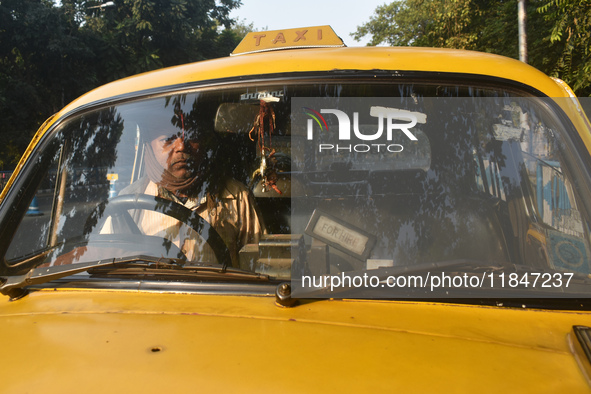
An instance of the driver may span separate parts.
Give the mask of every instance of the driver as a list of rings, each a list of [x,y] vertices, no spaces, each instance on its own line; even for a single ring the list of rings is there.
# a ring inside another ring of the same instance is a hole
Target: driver
[[[233,266],[239,267],[239,251],[244,245],[258,242],[262,229],[251,194],[243,184],[225,175],[228,169],[217,162],[215,150],[222,148],[213,132],[195,132],[187,133],[183,130],[167,133],[157,132],[145,146],[146,177],[141,178],[120,192],[120,194],[146,194],[156,196],[176,202],[195,212],[209,223],[220,235],[230,252]],[[216,261],[211,247],[195,231],[176,219],[158,212],[143,211],[135,212],[135,219],[141,231],[147,235],[153,235],[165,238],[176,244],[190,261]]]

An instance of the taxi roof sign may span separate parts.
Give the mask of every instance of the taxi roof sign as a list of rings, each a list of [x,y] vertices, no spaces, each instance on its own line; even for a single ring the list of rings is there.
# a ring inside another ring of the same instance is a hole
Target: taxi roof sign
[[[232,56],[283,49],[304,48],[339,47],[344,47],[345,45],[341,38],[340,38],[329,25],[324,26],[318,26],[268,31],[254,32],[248,33],[240,43],[230,55]]]

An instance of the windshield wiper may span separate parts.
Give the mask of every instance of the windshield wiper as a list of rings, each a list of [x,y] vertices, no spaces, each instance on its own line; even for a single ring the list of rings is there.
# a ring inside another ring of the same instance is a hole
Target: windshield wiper
[[[144,272],[148,269],[171,271],[201,277],[220,277],[236,279],[243,278],[265,280],[271,279],[267,275],[216,265],[203,265],[192,263],[179,259],[139,255],[129,257],[101,260],[90,262],[59,266],[35,268],[29,270],[26,274],[6,277],[0,277],[0,293],[9,296],[11,300],[16,300],[28,294],[27,286],[38,285],[86,271],[107,274],[112,270],[125,269],[140,269]]]

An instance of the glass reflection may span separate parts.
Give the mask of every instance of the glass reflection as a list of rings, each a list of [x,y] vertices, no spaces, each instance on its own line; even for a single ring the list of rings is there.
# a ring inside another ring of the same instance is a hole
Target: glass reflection
[[[38,254],[33,264],[57,265],[144,254],[185,259],[190,262],[222,263],[253,270],[296,264],[296,271],[328,274],[365,269],[379,264],[398,267],[453,260],[474,260],[497,266],[522,265],[589,273],[588,218],[581,204],[582,198],[565,156],[565,130],[538,101],[508,96],[506,92],[472,88],[411,84],[315,84],[292,86],[249,87],[174,95],[137,101],[91,111],[70,120],[54,131],[53,142],[40,158],[46,172],[35,191],[43,216],[33,218],[24,216],[5,257],[14,265]],[[366,257],[361,257],[313,237],[306,229],[315,212],[322,212],[376,239]],[[370,108],[383,107],[414,114],[420,118],[411,130],[416,139],[411,141],[401,128],[392,130],[391,141],[386,139],[388,128],[379,129],[379,119]],[[359,114],[351,119],[351,138],[346,147],[339,138],[339,118],[321,108]],[[286,235],[304,239],[297,259],[269,243]],[[301,108],[312,108],[325,118],[327,130],[313,129],[313,138],[307,139],[309,114]],[[405,149],[387,151],[388,144],[398,144]]]

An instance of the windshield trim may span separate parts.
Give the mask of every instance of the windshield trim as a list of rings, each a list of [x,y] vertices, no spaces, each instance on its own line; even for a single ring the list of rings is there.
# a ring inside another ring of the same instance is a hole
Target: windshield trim
[[[28,287],[31,292],[42,291],[67,291],[71,290],[80,291],[129,291],[146,293],[169,294],[232,296],[251,296],[275,298],[275,292],[279,282],[262,283],[214,282],[193,282],[157,281],[142,279],[92,278],[80,275],[74,275],[45,283]],[[343,297],[333,297],[331,302],[373,302],[382,303],[386,302],[411,304],[415,303],[450,304],[471,307],[499,308],[521,310],[546,310],[570,312],[591,311],[591,298],[517,298],[498,297],[484,298],[419,298],[415,297],[380,299],[354,299]],[[327,301],[327,298],[300,298],[298,303],[302,304]]]
[[[498,88],[502,85],[505,91],[528,95],[534,97],[549,97],[541,91],[529,85],[513,80],[481,74],[473,74],[442,72],[383,70],[335,70],[319,72],[291,72],[271,74],[261,74],[188,82],[135,91],[98,100],[82,105],[66,113],[60,115],[51,126],[51,128],[70,117],[91,109],[93,110],[126,102],[131,100],[152,98],[172,94],[180,94],[224,87],[237,87],[262,83],[269,84],[277,84],[283,81],[295,84],[303,84],[318,81],[335,83],[341,81],[349,81],[356,79],[360,82],[367,82],[380,83],[386,80],[390,81],[394,78],[399,78],[412,83],[451,83],[461,86],[477,86],[481,88]]]
[[[374,70],[370,72],[353,70],[335,70],[326,72],[310,72],[267,74],[192,82],[132,92],[83,105],[78,108],[60,116],[57,114],[52,117],[57,119],[44,131],[40,129],[41,137],[28,157],[24,156],[21,161],[27,159],[23,166],[17,170],[17,175],[5,197],[0,203],[0,213],[12,207],[17,207],[11,214],[6,214],[0,225],[0,275],[16,275],[25,273],[32,265],[22,264],[9,265],[4,256],[12,240],[10,233],[20,222],[29,204],[23,201],[30,201],[34,192],[25,181],[30,178],[30,184],[35,184],[35,177],[30,175],[41,165],[38,161],[40,152],[45,150],[61,127],[71,119],[91,112],[130,102],[162,97],[172,94],[183,94],[208,91],[221,88],[237,88],[257,85],[261,83],[268,85],[287,83],[294,85],[300,85],[318,82],[334,84],[341,83],[364,83],[379,84],[387,81],[395,83],[399,77],[405,83],[429,83],[438,84],[447,83],[459,86],[499,89],[501,85],[504,90],[529,97],[541,98],[547,108],[561,123],[568,122],[565,128],[569,136],[569,151],[579,153],[576,160],[586,168],[586,173],[591,177],[591,155],[586,155],[587,160],[584,164],[580,159],[582,155],[574,146],[582,143],[581,138],[567,115],[563,113],[557,113],[557,106],[546,106],[548,97],[537,89],[519,82],[491,76],[456,73],[435,72]],[[581,165],[575,165],[576,169]]]
[[[171,93],[180,94],[190,92],[208,91],[214,88],[219,89],[222,85],[222,81],[211,85],[191,83],[160,88],[141,94],[137,92],[115,98],[107,99],[103,103],[97,102],[81,107],[63,116],[48,128],[36,147],[25,166],[21,169],[6,199],[0,202],[0,212],[7,211],[10,206],[20,200],[28,201],[27,192],[31,184],[35,183],[34,179],[26,183],[27,177],[41,164],[34,160],[42,149],[46,147],[51,143],[51,139],[64,123],[76,116],[102,108],[137,100],[142,100],[164,96]],[[370,82],[378,84],[384,81],[409,83],[434,82],[442,83],[441,74],[450,77],[449,73],[426,73],[432,75],[437,74],[438,79],[408,79],[397,81],[392,78],[392,73],[379,75],[379,78],[365,79],[377,73],[355,73],[351,72],[347,74],[338,74],[332,75],[330,80],[315,73],[311,73],[316,77],[305,77],[298,73],[298,79],[288,79],[283,77],[275,79],[266,78],[249,80],[239,79],[224,82],[224,88],[232,88],[262,84],[269,85],[284,83],[293,85],[319,82],[317,83],[337,84],[341,82],[348,83],[365,83]],[[556,105],[551,105],[547,97],[542,95],[543,100],[547,104],[548,113],[552,114],[564,127],[567,134],[568,148],[575,153],[575,158],[572,166],[577,172],[584,171],[589,175],[589,155],[583,155],[581,150],[577,147],[580,137],[567,115]],[[5,219],[0,224],[0,239],[6,239],[5,235],[10,231],[10,223],[18,223],[22,216],[18,213],[24,205],[22,201],[12,215],[4,215]],[[9,266],[3,258],[0,275],[11,275],[21,273],[29,267],[24,265]],[[470,83],[468,79],[462,79],[461,86],[488,87],[480,82]],[[580,186],[586,190],[590,189],[589,181]],[[4,242],[0,241],[0,253],[4,254]],[[402,73],[395,76],[407,77],[409,73]],[[484,79],[499,80],[495,76]],[[587,202],[583,199],[586,208],[591,202]],[[499,89],[499,85],[489,86]],[[449,83],[455,83],[451,77]],[[579,179],[585,180],[590,178],[583,177]],[[10,245],[10,239],[5,245]],[[525,91],[517,91],[523,94]],[[456,81],[455,85],[460,86]]]

